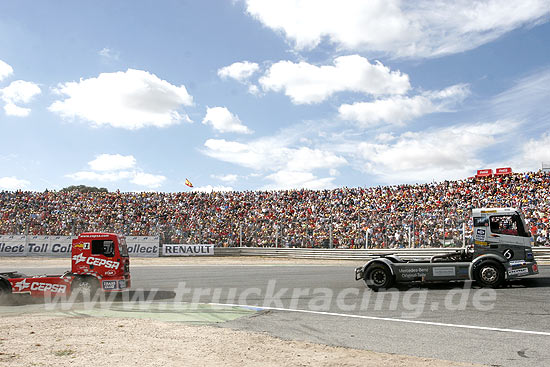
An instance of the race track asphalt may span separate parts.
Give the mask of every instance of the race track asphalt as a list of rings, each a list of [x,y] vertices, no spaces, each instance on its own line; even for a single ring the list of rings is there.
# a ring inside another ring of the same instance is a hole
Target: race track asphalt
[[[478,288],[470,282],[407,287],[376,293],[366,289],[363,283],[354,281],[354,267],[345,265],[174,265],[170,266],[137,266],[132,269],[133,289],[175,291],[177,301],[253,306],[258,312],[217,326],[263,332],[285,339],[302,340],[340,346],[384,352],[500,366],[546,366],[550,360],[550,266],[541,266],[539,275],[514,282],[507,287],[495,290]],[[30,274],[53,273],[59,269],[17,269]],[[299,310],[303,312],[290,311],[286,309]]]

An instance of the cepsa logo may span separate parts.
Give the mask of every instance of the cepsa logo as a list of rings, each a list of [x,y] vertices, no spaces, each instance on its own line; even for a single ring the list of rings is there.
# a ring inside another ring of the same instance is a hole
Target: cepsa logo
[[[120,265],[120,263],[118,262],[104,259],[92,257],[86,257],[81,253],[82,254],[75,255],[71,258],[75,261],[75,265],[81,263],[79,262],[84,262],[89,265],[100,266],[98,267],[104,266],[105,268],[112,269],[118,269]]]
[[[29,282],[25,279],[23,279],[15,284],[14,288],[17,288],[17,292],[22,292],[26,290],[35,291],[49,292],[56,293],[62,293],[66,292],[66,285],[62,284],[56,284],[40,282]]]

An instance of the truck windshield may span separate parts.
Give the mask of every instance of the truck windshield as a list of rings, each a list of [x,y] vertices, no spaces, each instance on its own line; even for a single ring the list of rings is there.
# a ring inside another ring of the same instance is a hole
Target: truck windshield
[[[112,240],[93,240],[92,243],[92,255],[103,255],[107,257],[113,257],[114,255],[114,244]]]
[[[531,236],[530,232],[525,228],[524,222],[518,213],[511,215],[496,215],[490,217],[490,228],[492,233],[499,234],[516,236],[527,237]]]

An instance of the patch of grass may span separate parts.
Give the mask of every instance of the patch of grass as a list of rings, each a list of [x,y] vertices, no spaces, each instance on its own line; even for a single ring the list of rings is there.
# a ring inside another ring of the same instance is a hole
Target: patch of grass
[[[65,349],[63,350],[58,350],[53,352],[54,355],[58,357],[67,356],[69,356],[75,353],[76,352],[70,349]]]

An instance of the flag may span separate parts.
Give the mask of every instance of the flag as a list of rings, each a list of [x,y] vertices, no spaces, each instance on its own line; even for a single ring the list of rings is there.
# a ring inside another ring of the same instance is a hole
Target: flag
[[[193,185],[187,178],[185,181],[185,185],[187,185],[189,187],[193,187]]]

